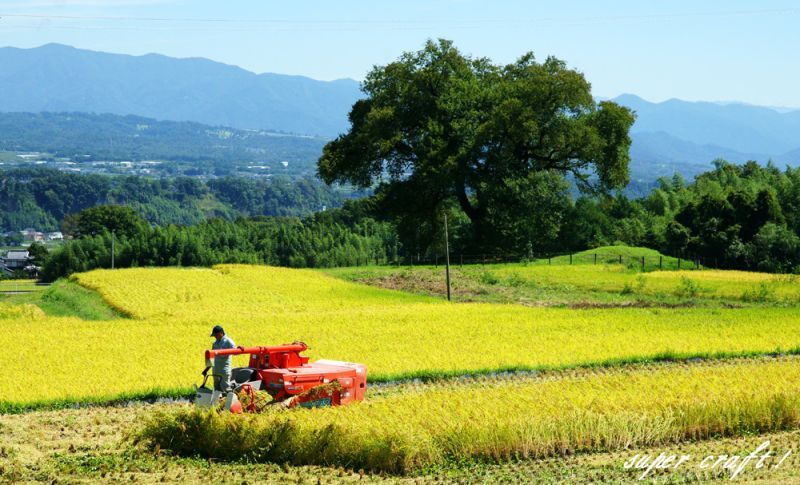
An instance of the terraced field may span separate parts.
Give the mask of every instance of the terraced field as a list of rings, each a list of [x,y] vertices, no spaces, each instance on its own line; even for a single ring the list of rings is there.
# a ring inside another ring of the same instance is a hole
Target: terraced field
[[[222,266],[211,269],[138,269],[92,272],[76,276],[80,285],[97,290],[118,313],[131,316],[126,320],[93,321],[35,313],[6,319],[0,345],[36,349],[48,341],[60,344],[44,349],[48,360],[59,364],[50,370],[51,382],[44,388],[32,386],[22,380],[9,382],[0,407],[8,410],[35,407],[51,402],[104,401],[135,395],[185,395],[203,365],[202,352],[209,345],[208,332],[212,324],[223,323],[238,344],[255,345],[302,340],[309,343],[311,356],[362,362],[369,366],[371,382],[513,370],[549,369],[680,358],[737,356],[770,353],[795,353],[800,339],[800,314],[792,307],[724,309],[710,308],[619,308],[576,311],[565,308],[527,308],[519,305],[474,303],[454,305],[443,300],[345,282],[313,271],[249,266]],[[0,364],[7,372],[22,374],[38,365],[43,356],[37,351],[16,355],[2,354]],[[115,379],[107,378],[111,368]]]
[[[442,268],[368,267],[318,271],[235,265],[201,269],[164,268],[99,271],[76,275],[73,282],[61,282],[35,296],[10,296],[0,303],[0,346],[30,350],[0,354],[0,365],[9,375],[27,375],[47,362],[47,385],[34,385],[27,379],[7,379],[0,402],[0,478],[42,480],[60,477],[114,481],[119,479],[240,481],[248,473],[239,460],[267,463],[250,468],[275,479],[432,479],[504,481],[522,477],[544,481],[635,480],[639,473],[623,466],[633,450],[747,448],[761,436],[772,437],[789,451],[799,445],[800,399],[796,384],[800,375],[800,312],[797,307],[798,286],[793,277],[718,271],[646,271],[609,262],[574,264],[559,260],[548,263],[474,266],[455,271],[456,303],[448,303],[437,289]],[[210,327],[220,322],[239,345],[258,345],[305,340],[312,356],[367,363],[372,384],[366,402],[346,407],[240,417],[197,414],[180,404],[47,411],[80,403],[110,403],[145,397],[188,396],[191,384],[199,382]],[[726,480],[730,471],[694,469],[653,471],[668,480]],[[769,480],[796,476],[794,456],[773,472],[751,470],[749,476]],[[38,427],[73,441],[50,446],[24,437]],[[202,465],[208,458],[224,460],[214,472]]]

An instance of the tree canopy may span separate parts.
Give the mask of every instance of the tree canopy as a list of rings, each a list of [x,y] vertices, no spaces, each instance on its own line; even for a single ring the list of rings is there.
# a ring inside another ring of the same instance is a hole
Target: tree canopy
[[[131,207],[116,205],[99,205],[83,210],[77,214],[68,216],[64,221],[63,225],[69,235],[75,237],[91,237],[108,232],[113,232],[122,237],[131,236],[143,232],[148,224]]]
[[[628,183],[629,130],[634,120],[633,112],[612,102],[595,103],[585,77],[552,56],[539,64],[532,53],[523,54],[515,63],[504,66],[496,65],[486,58],[475,58],[462,54],[449,40],[429,41],[421,51],[407,53],[388,65],[375,67],[367,76],[362,88],[367,98],[355,102],[350,113],[351,130],[326,145],[318,164],[318,173],[326,183],[349,183],[362,187],[377,186],[378,209],[397,219],[398,226],[424,230],[439,211],[452,207],[468,217],[477,241],[509,237],[501,229],[513,226],[502,222],[503,207],[525,207],[541,191],[530,182],[533,174],[548,172],[571,176],[581,189],[603,190],[623,187]]]
[[[364,202],[347,202],[344,207],[314,214],[304,218],[259,216],[231,221],[215,218],[190,226],[143,226],[137,231],[122,231],[135,223],[130,220],[119,223],[120,219],[136,217],[124,208],[104,206],[99,212],[92,209],[81,212],[79,222],[87,226],[79,233],[81,237],[67,241],[44,258],[42,278],[49,281],[77,272],[98,268],[109,268],[111,264],[112,227],[116,230],[115,266],[119,268],[138,266],[209,266],[221,263],[267,264],[295,267],[330,267],[394,261],[397,257],[398,246],[392,228],[388,223],[378,222],[365,216]]]
[[[324,208],[338,207],[348,198],[359,194],[337,187],[329,187],[316,179],[275,176],[268,179],[251,179],[239,176],[218,177],[207,180],[187,177],[157,178],[129,175],[124,176],[72,173],[43,168],[0,170],[0,230],[19,230],[30,227],[45,231],[59,230],[62,220],[85,209],[104,204],[123,205],[130,206],[151,225],[195,224],[212,217],[231,219],[242,216],[270,215],[275,216],[304,216]]]

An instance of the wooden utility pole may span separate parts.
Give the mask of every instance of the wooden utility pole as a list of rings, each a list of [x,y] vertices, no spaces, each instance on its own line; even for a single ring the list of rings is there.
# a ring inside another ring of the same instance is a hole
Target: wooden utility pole
[[[449,248],[448,225],[446,212],[444,215],[444,225],[445,245],[445,249],[446,275],[447,293],[447,297],[448,301],[451,301],[450,269]]]

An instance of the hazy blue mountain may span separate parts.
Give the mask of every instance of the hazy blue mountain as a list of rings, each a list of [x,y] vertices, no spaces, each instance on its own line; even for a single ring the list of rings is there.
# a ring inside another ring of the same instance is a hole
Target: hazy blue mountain
[[[361,96],[357,82],[349,79],[326,82],[305,77],[276,74],[256,74],[240,68],[200,58],[180,59],[154,54],[135,56],[88,51],[56,44],[49,44],[35,49],[0,48],[0,112],[78,112],[141,116],[158,120],[189,121],[217,127],[226,126],[248,130],[268,130],[332,137],[348,129],[347,114],[353,102]],[[689,176],[709,168],[712,160],[721,157],[738,163],[752,158],[764,163],[767,159],[794,165],[800,163],[800,111],[789,111],[736,103],[687,102],[679,100],[651,103],[629,93],[613,99],[635,110],[638,116],[632,131],[632,173],[634,180],[649,180],[654,175],[669,175],[676,169]],[[59,118],[27,119],[27,127],[37,135],[36,122],[61,130],[51,146],[77,150],[78,138],[69,143],[70,127]],[[34,148],[21,141],[46,140],[45,136],[19,137],[19,130],[11,130],[4,142]],[[206,127],[164,127],[159,133],[175,134],[174,130],[203,131]],[[178,151],[195,151],[182,137]],[[168,139],[160,139],[159,152],[168,153]],[[225,156],[233,156],[240,147],[226,147]],[[304,147],[303,159],[315,160],[308,147]],[[149,139],[142,151],[149,150],[156,142]],[[292,147],[301,146],[300,140],[289,140]],[[248,144],[257,138],[242,135]],[[107,149],[101,156],[115,157]],[[323,142],[315,140],[314,150]],[[109,120],[91,120],[95,123]]]
[[[800,166],[800,148],[789,151],[774,158],[774,161],[784,164],[795,166]]]
[[[674,99],[659,103],[651,103],[629,93],[613,99],[618,103],[629,107],[637,112],[637,120],[632,130],[633,133],[657,133],[662,132],[682,140],[700,145],[722,147],[739,152],[777,155],[800,147],[800,111],[780,112],[774,109],[743,104],[722,104],[707,102],[690,102]]]
[[[719,158],[738,163],[755,160],[765,164],[769,159],[778,164],[800,165],[800,111],[770,108],[737,103],[688,102],[674,99],[659,103],[652,103],[630,94],[624,94],[612,100],[636,111],[637,119],[631,131],[633,142],[631,149],[631,162],[632,180],[644,180],[678,171],[688,178],[709,169],[713,160]]]
[[[720,158],[736,163],[741,163],[751,160],[765,162],[772,157],[766,154],[744,153],[729,148],[712,145],[702,145],[681,139],[664,132],[634,132],[630,135],[633,142],[631,148],[631,179],[636,180],[651,180],[655,177],[664,176],[669,176],[678,171],[686,177],[691,177],[711,169],[713,160]]]
[[[88,112],[143,116],[163,120],[194,121],[216,126],[224,125],[238,128],[277,130],[298,133],[334,136],[347,128],[347,113],[352,104],[360,95],[358,83],[351,79],[324,82],[305,77],[276,74],[256,74],[240,68],[200,58],[180,59],[154,54],[135,56],[105,53],[79,49],[57,44],[48,44],[34,49],[0,48],[0,111],[13,112]]]

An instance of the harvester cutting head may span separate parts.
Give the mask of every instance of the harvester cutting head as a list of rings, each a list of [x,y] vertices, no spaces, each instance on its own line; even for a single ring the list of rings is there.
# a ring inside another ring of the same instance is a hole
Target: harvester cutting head
[[[250,354],[248,367],[233,368],[231,386],[233,392],[223,393],[209,389],[203,384],[197,391],[196,404],[201,407],[209,407],[218,402],[220,397],[226,394],[226,409],[236,412],[243,409],[238,402],[238,395],[246,394],[254,398],[257,391],[264,391],[272,397],[274,403],[280,403],[287,407],[310,407],[333,406],[363,400],[366,390],[367,367],[362,364],[329,360],[319,360],[309,364],[309,357],[301,355],[308,347],[302,341],[277,346],[255,347],[240,347],[229,349],[207,350],[205,354],[206,366],[204,373],[206,377],[215,357],[220,356]],[[248,399],[249,404],[245,406],[245,411],[256,411],[255,399]]]

